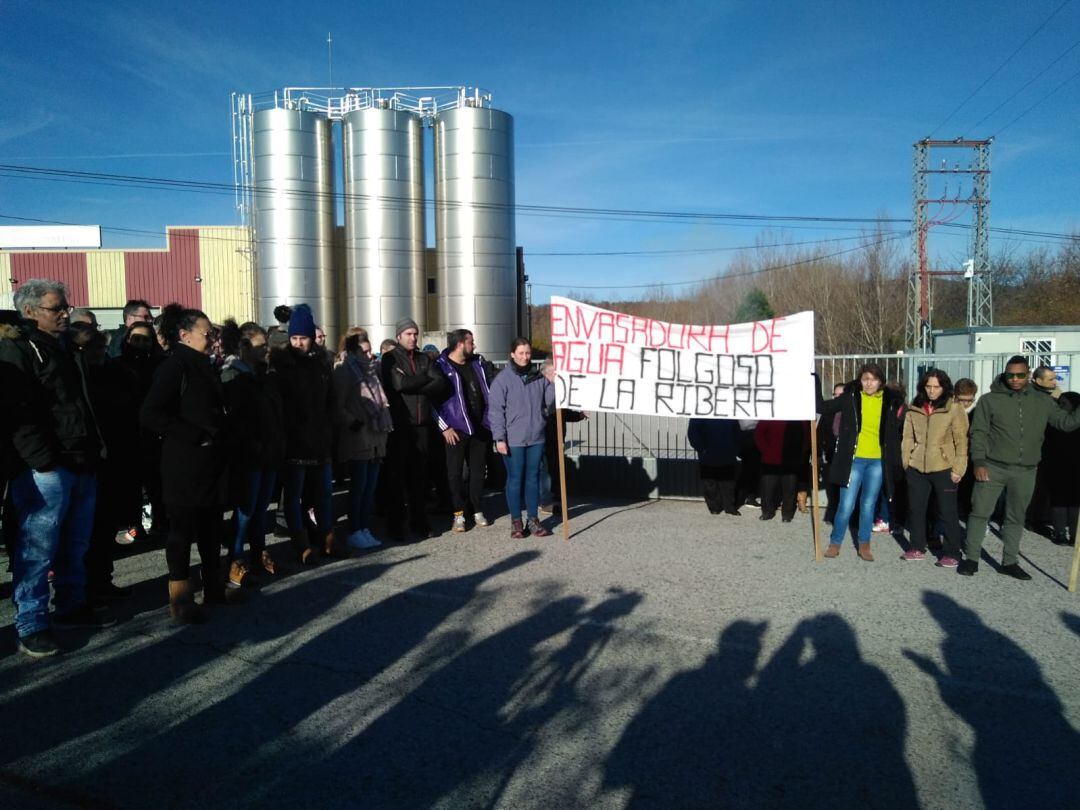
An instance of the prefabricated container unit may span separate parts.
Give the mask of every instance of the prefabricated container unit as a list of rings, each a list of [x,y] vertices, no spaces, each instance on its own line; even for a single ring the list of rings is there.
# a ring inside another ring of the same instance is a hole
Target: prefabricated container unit
[[[466,105],[440,112],[434,122],[435,225],[440,323],[442,329],[468,328],[473,331],[477,350],[493,357],[504,356],[515,333],[517,299],[515,254],[513,128],[512,116],[487,107]]]
[[[423,333],[426,325],[426,285],[424,269],[425,219],[423,148],[423,121],[418,115],[402,110],[379,107],[351,111],[343,116],[344,228],[346,259],[346,321],[349,326],[363,326],[375,342],[395,334],[394,324],[405,316],[415,320]]]
[[[256,316],[260,323],[274,324],[273,309],[278,305],[307,303],[312,309],[316,323],[332,336],[338,335],[338,320],[333,252],[333,237],[335,220],[334,169],[331,120],[320,113],[278,107],[253,113],[253,193],[256,248]]]

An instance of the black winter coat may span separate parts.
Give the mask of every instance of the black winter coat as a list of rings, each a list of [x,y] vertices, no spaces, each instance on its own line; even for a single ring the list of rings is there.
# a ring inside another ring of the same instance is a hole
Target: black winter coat
[[[234,468],[278,468],[285,461],[285,440],[284,407],[279,387],[265,369],[253,370],[245,364],[230,359],[222,370],[221,375],[227,411],[227,429]]]
[[[332,461],[334,419],[336,406],[330,367],[316,354],[302,354],[289,346],[270,353],[270,382],[278,388],[283,407],[285,446],[285,459],[290,462],[306,464],[323,464]]]
[[[226,501],[225,482],[227,451],[224,443],[225,409],[220,382],[208,356],[178,343],[155,373],[151,387],[141,409],[141,421],[144,430],[162,436],[162,454],[161,471],[164,502],[172,508],[222,506]]]
[[[831,422],[833,415],[839,412],[841,417],[839,434],[834,445],[832,460],[829,466],[828,479],[830,483],[846,487],[850,480],[852,465],[862,421],[861,402],[861,384],[858,379],[845,384],[844,394],[830,400],[824,400],[819,389],[817,393],[817,410],[821,417]],[[895,470],[902,467],[901,456],[902,427],[905,414],[905,403],[899,395],[885,387],[883,391],[882,412],[879,439],[882,455],[884,481],[883,488],[890,501],[895,490]]]
[[[94,471],[102,459],[103,445],[93,409],[89,400],[86,376],[81,357],[74,356],[57,338],[37,330],[33,321],[24,321],[18,324],[0,324],[0,362],[9,365],[4,376],[12,378],[13,386],[4,388],[3,395],[10,399],[10,408],[16,420],[10,426],[10,442],[16,456],[9,465],[16,472],[28,467],[39,470],[59,466],[81,471]]]
[[[415,426],[432,424],[432,402],[440,404],[451,394],[451,385],[432,359],[422,351],[416,350],[410,352],[398,347],[382,357],[381,366],[383,388],[387,395],[395,429],[402,429]]]

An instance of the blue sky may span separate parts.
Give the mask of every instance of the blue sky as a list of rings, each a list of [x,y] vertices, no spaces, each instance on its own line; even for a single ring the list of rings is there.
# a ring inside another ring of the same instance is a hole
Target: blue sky
[[[550,2],[277,3],[39,2],[7,0],[1,4],[0,163],[231,183],[229,93],[327,83],[326,32],[334,33],[334,83],[357,86],[478,85],[493,92],[495,105],[516,117],[517,201],[523,204],[674,211],[856,217],[910,217],[912,143],[928,135],[1060,5],[1062,0],[1015,2]],[[1072,0],[934,136],[996,137],[992,158],[991,225],[1057,232],[1080,231],[1080,46],[1080,0]],[[762,229],[759,224],[663,223],[520,216],[517,224],[537,302],[587,286],[698,279],[722,271],[732,253],[557,258],[549,252],[682,250],[859,236],[858,225]],[[232,196],[0,178],[0,214],[162,232],[167,224],[235,224]],[[935,237],[932,248],[945,262],[965,256],[966,237]],[[162,238],[105,233],[107,245],[161,245]],[[975,124],[1060,56],[1060,61],[975,130]],[[1010,121],[1071,76],[1072,80],[1010,127]],[[1018,251],[1038,246],[1012,240]]]

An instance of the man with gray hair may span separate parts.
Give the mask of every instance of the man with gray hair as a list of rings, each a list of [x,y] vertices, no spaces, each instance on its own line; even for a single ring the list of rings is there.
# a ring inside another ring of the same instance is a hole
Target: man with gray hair
[[[25,322],[14,326],[6,325],[0,335],[0,361],[25,382],[7,394],[15,399],[15,423],[11,427],[11,445],[15,454],[15,476],[10,488],[17,532],[13,562],[13,587],[19,650],[33,658],[53,655],[60,649],[51,633],[49,615],[49,570],[54,570],[55,612],[51,625],[57,628],[102,627],[115,622],[109,615],[96,613],[86,602],[84,559],[94,518],[96,484],[95,475],[104,447],[91,405],[87,397],[86,370],[62,341],[70,313],[65,285],[53,280],[29,279],[14,293],[14,305]]]

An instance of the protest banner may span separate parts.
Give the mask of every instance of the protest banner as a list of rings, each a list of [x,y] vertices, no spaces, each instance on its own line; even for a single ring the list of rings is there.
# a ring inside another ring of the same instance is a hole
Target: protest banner
[[[551,300],[551,346],[556,373],[556,403],[559,408],[676,417],[803,421],[815,419],[815,398],[812,383],[814,335],[813,311],[751,323],[728,325],[681,325],[615,312],[554,296]]]
[[[811,375],[814,367],[814,313],[810,311],[748,323],[725,325],[683,325],[607,310],[554,295],[550,304],[552,358],[556,372],[555,397],[557,408],[658,416],[719,419],[809,421],[814,440],[816,413],[815,393]],[[815,558],[822,558],[818,534],[817,452],[813,452],[813,494]],[[566,499],[562,501],[566,525]]]

